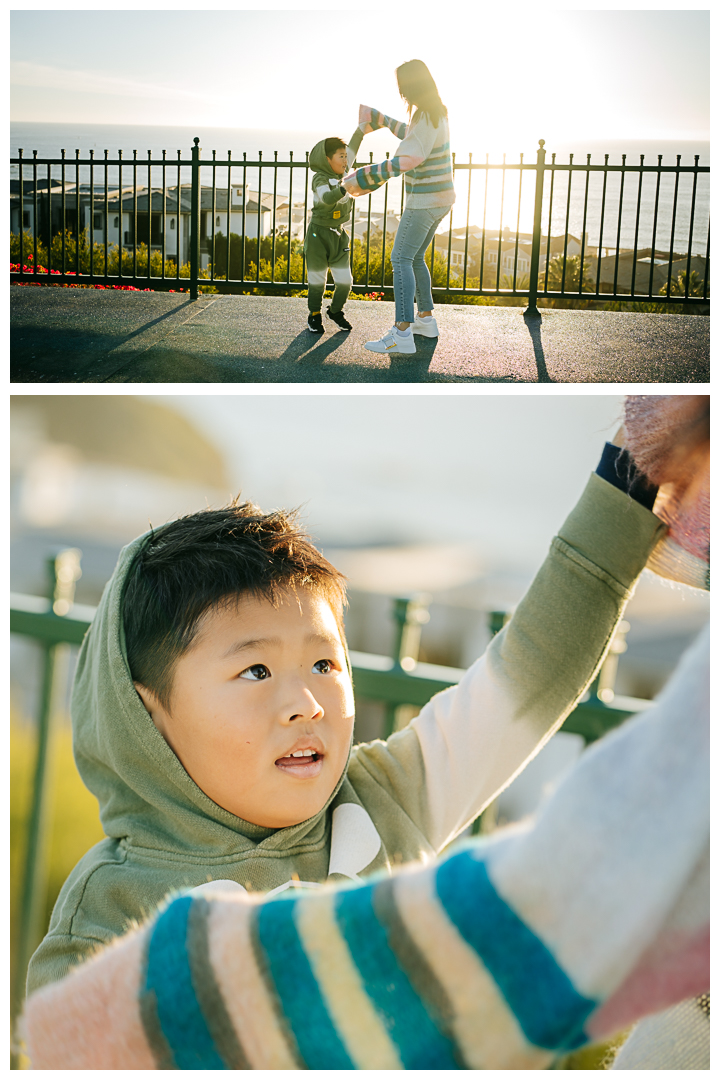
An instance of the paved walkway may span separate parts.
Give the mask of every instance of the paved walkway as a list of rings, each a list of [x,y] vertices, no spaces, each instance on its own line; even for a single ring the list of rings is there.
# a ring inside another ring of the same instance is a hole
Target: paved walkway
[[[364,341],[379,338],[392,325],[394,308],[389,302],[349,301],[345,309],[354,330],[342,333],[329,321],[324,335],[318,338],[306,329],[306,301],[297,297],[203,296],[194,302],[178,294],[108,292],[96,290],[11,286],[11,380],[16,383],[61,382],[179,383],[410,382],[538,383],[709,382],[709,317],[544,309],[541,319],[524,319],[522,308],[442,305],[436,311],[442,335],[436,340],[416,338],[417,354],[407,357],[389,357],[364,350]]]

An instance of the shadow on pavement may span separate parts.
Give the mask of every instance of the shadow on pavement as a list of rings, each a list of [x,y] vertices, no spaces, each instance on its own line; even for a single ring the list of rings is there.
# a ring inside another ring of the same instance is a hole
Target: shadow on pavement
[[[542,318],[540,314],[529,314],[525,312],[523,317],[532,341],[539,382],[554,382],[547,370],[541,336]]]
[[[426,377],[431,365],[433,356],[438,342],[438,338],[415,337],[416,354],[408,356],[390,356],[390,374],[392,381],[403,382],[410,382],[421,381]]]
[[[339,348],[347,339],[347,332],[338,331],[331,336],[323,335],[319,339],[309,330],[303,329],[273,362],[290,361],[294,360],[303,365],[308,364],[322,365],[327,357]]]

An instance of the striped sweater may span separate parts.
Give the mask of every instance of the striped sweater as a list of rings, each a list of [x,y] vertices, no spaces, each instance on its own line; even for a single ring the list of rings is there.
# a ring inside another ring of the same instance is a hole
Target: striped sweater
[[[436,129],[426,115],[416,114],[410,126],[361,104],[359,115],[359,126],[365,133],[385,127],[402,140],[392,158],[357,169],[343,180],[344,187],[352,196],[374,191],[392,177],[405,174],[406,209],[421,209],[452,205],[455,200],[448,117],[441,117]]]
[[[702,634],[654,706],[589,750],[532,821],[455,850],[442,861],[338,889],[327,887],[273,900],[179,895],[149,924],[128,934],[62,980],[31,995],[25,1012],[25,1037],[33,1068],[47,1069],[458,1069],[546,1069],[558,1054],[608,1036],[641,1018],[708,989],[709,857],[709,635]]]

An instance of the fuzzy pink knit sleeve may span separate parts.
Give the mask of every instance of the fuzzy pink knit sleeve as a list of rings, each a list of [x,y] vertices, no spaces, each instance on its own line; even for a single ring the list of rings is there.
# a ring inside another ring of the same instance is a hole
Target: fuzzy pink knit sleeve
[[[710,399],[708,395],[636,395],[627,397],[625,405],[625,427],[627,447],[639,469],[660,488],[653,512],[668,525],[668,533],[657,546],[648,563],[649,568],[662,576],[704,589],[709,589],[709,490],[710,486],[709,419]]]

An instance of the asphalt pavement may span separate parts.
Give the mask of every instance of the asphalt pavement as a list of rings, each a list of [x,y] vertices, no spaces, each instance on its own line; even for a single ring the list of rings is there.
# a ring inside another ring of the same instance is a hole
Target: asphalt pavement
[[[384,301],[348,301],[344,310],[354,329],[346,333],[326,319],[326,333],[318,337],[306,328],[307,301],[289,297],[205,295],[194,301],[180,294],[11,286],[11,382],[16,383],[295,383],[433,382],[486,383],[705,383],[709,381],[709,317],[545,309],[539,318],[525,318],[522,308],[440,304],[435,311],[441,334],[436,340],[416,337],[416,355],[391,357],[364,350],[364,341],[380,338],[394,322],[394,305]]]

